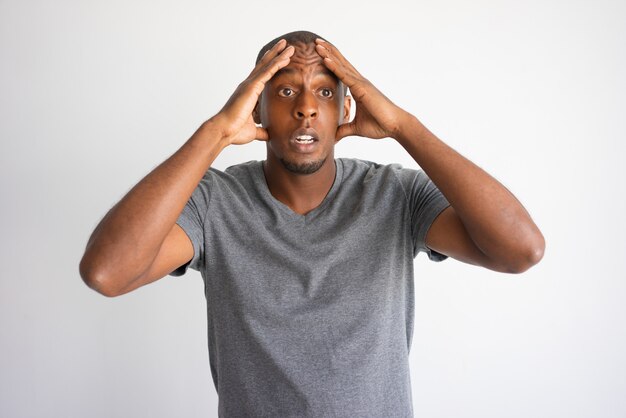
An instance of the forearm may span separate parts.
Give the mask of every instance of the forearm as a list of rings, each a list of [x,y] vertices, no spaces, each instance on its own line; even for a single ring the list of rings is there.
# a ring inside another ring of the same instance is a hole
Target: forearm
[[[510,191],[486,172],[440,140],[413,116],[406,113],[405,122],[400,125],[396,138],[437,186],[451,204],[474,244],[488,258],[506,269],[517,270],[520,266],[531,265],[537,262],[542,256],[544,245],[543,237],[526,210]]]
[[[180,149],[150,173],[128,192],[126,196],[109,211],[96,228],[89,239],[80,267],[81,274],[87,283],[94,287],[113,282],[116,287],[122,287],[142,274],[150,265],[156,256],[166,236],[170,232],[183,208],[206,171],[226,144],[220,133],[219,129],[211,120],[202,125]]]

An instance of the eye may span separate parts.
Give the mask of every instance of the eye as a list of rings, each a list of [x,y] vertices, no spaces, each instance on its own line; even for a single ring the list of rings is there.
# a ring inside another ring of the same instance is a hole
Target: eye
[[[280,97],[289,97],[293,95],[294,93],[294,91],[290,88],[284,87],[286,88],[281,88],[278,93]]]
[[[332,89],[328,88],[322,88],[319,93],[322,97],[326,98],[330,98],[333,97],[334,93]]]

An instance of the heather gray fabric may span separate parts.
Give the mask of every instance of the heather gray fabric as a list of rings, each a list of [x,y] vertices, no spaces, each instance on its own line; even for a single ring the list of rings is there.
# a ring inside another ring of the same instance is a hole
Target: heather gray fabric
[[[412,409],[408,356],[412,337],[414,309],[413,257],[424,250],[433,261],[446,258],[425,247],[424,240],[430,224],[448,203],[423,172],[350,159],[336,159],[336,179],[324,201],[306,216],[298,215],[271,195],[266,183],[261,162],[251,162],[230,167],[224,173],[210,168],[177,221],[193,242],[195,254],[189,266],[200,271],[204,279],[207,303],[209,352],[212,375],[219,397],[219,415],[226,417],[411,417]],[[185,272],[184,266],[173,275]]]

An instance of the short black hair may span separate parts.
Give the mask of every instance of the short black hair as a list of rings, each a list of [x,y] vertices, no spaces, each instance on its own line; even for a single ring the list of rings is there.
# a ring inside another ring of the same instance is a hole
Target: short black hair
[[[259,62],[266,52],[270,50],[276,43],[282,39],[286,39],[287,43],[292,45],[295,43],[314,44],[316,39],[320,39],[327,40],[322,37],[312,32],[306,31],[295,31],[283,35],[276,38],[271,41],[261,48],[257,56],[256,60],[255,65]]]

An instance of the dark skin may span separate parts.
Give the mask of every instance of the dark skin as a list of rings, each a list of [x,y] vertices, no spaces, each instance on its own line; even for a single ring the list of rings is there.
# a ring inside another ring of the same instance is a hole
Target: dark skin
[[[288,66],[283,69],[267,83],[254,113],[255,120],[267,130],[270,139],[267,143],[267,159],[264,166],[267,183],[271,193],[297,213],[304,214],[318,206],[322,201],[331,187],[335,177],[334,148],[337,128],[350,115],[350,97],[344,96],[344,87],[333,73],[328,70],[313,44],[308,45],[298,44]],[[302,174],[286,167],[286,164],[297,167],[318,167],[314,173]],[[298,144],[295,138],[299,132],[313,137],[311,144]]]
[[[353,67],[332,44],[319,40],[313,45],[287,45],[283,39],[273,47],[239,86],[219,113],[204,123],[178,151],[139,182],[104,218],[93,232],[80,265],[81,276],[90,287],[107,296],[121,295],[163,277],[192,258],[193,248],[188,237],[175,222],[199,181],[217,156],[228,145],[243,144],[256,140],[267,141],[267,158],[264,168],[268,186],[273,196],[297,213],[304,214],[318,206],[331,188],[335,176],[334,143],[346,136],[377,138],[391,137],[398,141],[424,170],[452,204],[436,218],[428,233],[425,243],[432,249],[465,262],[504,272],[521,272],[540,261],[544,250],[544,238],[524,208],[508,190],[484,171],[449,147],[422,125],[417,118],[395,105]],[[347,123],[351,101],[343,95],[343,85],[349,87],[356,105],[355,119]]]
[[[316,49],[326,65],[350,90],[356,102],[356,112],[354,120],[338,127],[337,139],[352,135],[377,139],[388,137],[396,139],[428,175],[452,205],[443,211],[432,224],[426,238],[426,245],[430,248],[464,262],[485,267],[499,272],[520,273],[537,263],[543,256],[545,245],[544,238],[526,210],[510,191],[482,169],[445,144],[431,132],[415,117],[394,104],[356,70],[334,46],[322,40],[316,40]]]

